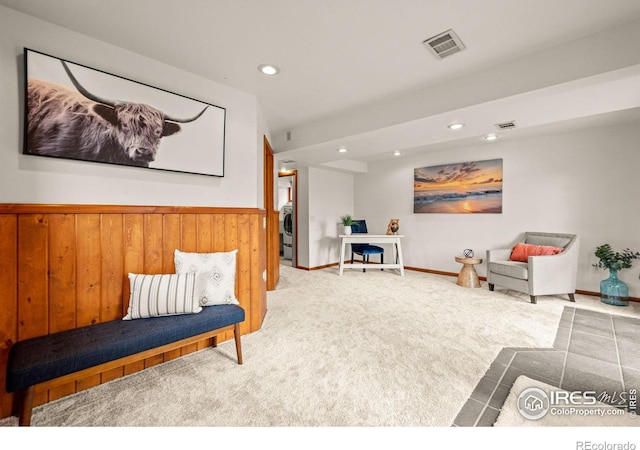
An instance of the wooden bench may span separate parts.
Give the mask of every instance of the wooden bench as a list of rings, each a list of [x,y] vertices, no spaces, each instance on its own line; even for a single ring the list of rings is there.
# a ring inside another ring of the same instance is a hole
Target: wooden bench
[[[199,313],[145,319],[109,321],[21,341],[11,347],[7,369],[6,386],[7,392],[16,392],[18,396],[18,410],[19,426],[30,426],[34,394],[36,385],[44,385],[47,389],[67,383],[79,377],[89,376],[205,339],[213,337],[213,346],[217,346],[217,335],[233,330],[238,364],[242,364],[242,356],[239,324],[245,320],[245,310],[236,305],[217,305],[206,307]]]

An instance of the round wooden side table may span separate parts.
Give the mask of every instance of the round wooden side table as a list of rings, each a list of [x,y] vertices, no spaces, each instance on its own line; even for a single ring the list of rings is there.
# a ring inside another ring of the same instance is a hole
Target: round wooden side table
[[[473,288],[480,288],[481,286],[477,273],[474,266],[483,262],[483,259],[479,258],[467,257],[460,256],[455,258],[456,262],[463,264],[463,266],[458,276],[457,280],[457,284],[464,287]]]

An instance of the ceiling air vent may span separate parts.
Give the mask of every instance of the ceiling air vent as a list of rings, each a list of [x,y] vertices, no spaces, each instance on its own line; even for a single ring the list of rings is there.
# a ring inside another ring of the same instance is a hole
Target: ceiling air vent
[[[454,31],[451,29],[425,40],[423,43],[438,59],[442,59],[453,54],[463,50],[466,48]]]
[[[514,121],[508,121],[510,122],[506,122],[495,124],[496,127],[501,130],[508,130],[516,128],[516,122]]]

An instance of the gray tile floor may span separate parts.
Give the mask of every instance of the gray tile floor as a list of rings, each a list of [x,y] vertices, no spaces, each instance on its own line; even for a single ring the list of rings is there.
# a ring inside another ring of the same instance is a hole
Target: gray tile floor
[[[611,393],[621,393],[633,388],[640,388],[640,319],[619,316],[571,307],[565,307],[558,328],[553,348],[547,349],[523,348],[506,348],[502,350],[478,384],[454,421],[453,426],[473,427],[493,425],[516,379],[523,375],[567,391],[588,390],[596,391],[600,401],[606,402],[606,396],[610,395],[610,403],[618,402],[619,398],[611,397]]]

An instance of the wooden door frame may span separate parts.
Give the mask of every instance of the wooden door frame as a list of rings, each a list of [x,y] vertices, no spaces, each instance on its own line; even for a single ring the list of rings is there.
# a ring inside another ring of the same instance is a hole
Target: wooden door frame
[[[280,262],[279,241],[279,212],[274,209],[275,200],[274,191],[275,178],[274,175],[274,156],[272,148],[266,136],[263,135],[263,148],[264,158],[263,175],[264,185],[263,189],[264,193],[264,208],[266,212],[266,220],[265,227],[266,239],[267,279],[266,281],[267,291],[275,290],[279,280],[279,266]]]

